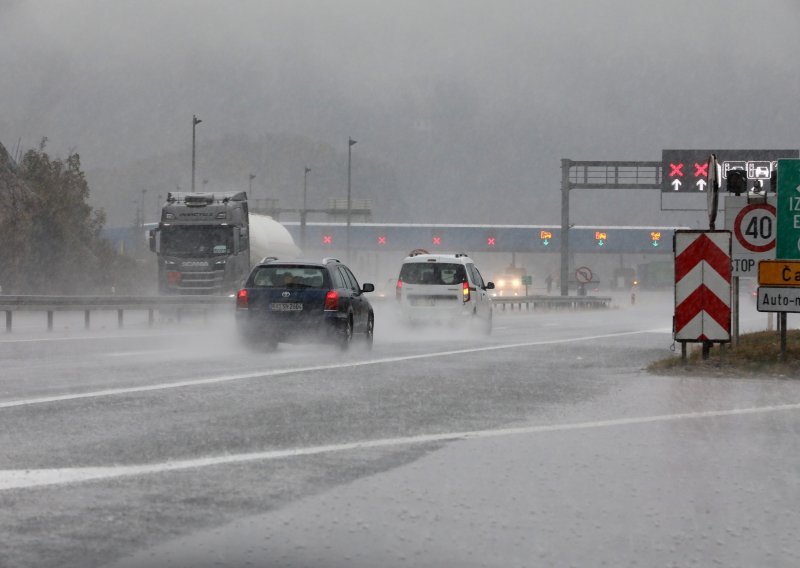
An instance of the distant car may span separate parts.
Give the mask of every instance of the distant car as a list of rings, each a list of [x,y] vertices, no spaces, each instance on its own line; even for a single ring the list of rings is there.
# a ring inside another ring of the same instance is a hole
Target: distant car
[[[396,295],[402,316],[411,323],[422,323],[437,322],[478,324],[487,334],[491,333],[493,313],[492,301],[487,291],[495,288],[492,282],[485,283],[473,260],[464,253],[450,254],[428,254],[424,251],[415,251],[403,261],[396,287]]]
[[[376,290],[376,294],[378,298],[389,298],[395,296],[395,288],[397,280],[396,278],[390,278],[382,283]]]
[[[349,268],[337,260],[327,258],[319,262],[292,260],[265,259],[253,269],[236,299],[236,322],[239,335],[246,344],[253,346],[262,344],[274,348],[280,342],[320,340],[334,343],[346,350],[355,336],[362,337],[368,347],[372,347],[375,321],[373,309],[365,294],[374,290],[374,284],[366,283],[361,286]]]

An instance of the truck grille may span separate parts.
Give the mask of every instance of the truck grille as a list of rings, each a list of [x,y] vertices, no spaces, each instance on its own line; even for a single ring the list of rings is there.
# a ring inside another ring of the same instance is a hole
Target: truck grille
[[[193,271],[183,271],[181,280],[177,285],[173,285],[178,292],[185,295],[213,295],[221,293],[224,276],[224,269],[219,270]]]

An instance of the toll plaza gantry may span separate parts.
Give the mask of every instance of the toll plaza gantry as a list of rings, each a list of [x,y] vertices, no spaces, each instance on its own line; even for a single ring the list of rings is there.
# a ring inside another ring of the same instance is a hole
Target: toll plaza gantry
[[[554,225],[438,224],[360,222],[351,224],[351,247],[358,252],[405,252],[422,247],[430,252],[511,253],[558,253],[560,246],[561,229]],[[672,254],[670,244],[675,227],[637,226],[575,226],[570,229],[572,253],[627,253]],[[342,222],[310,222],[305,225],[308,249],[328,255],[340,253],[346,242],[347,225]],[[296,240],[300,238],[304,228],[296,221],[286,221],[282,223]]]
[[[576,229],[570,227],[570,191],[576,189],[596,190],[607,189],[645,189],[660,190],[662,186],[662,161],[575,161],[568,159],[562,159],[560,251],[560,292],[562,296],[568,296],[569,268],[570,252],[575,252],[570,242],[570,233]]]

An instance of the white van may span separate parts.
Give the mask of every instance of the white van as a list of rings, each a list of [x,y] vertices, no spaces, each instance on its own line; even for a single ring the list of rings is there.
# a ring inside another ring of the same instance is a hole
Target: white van
[[[494,284],[490,282],[485,283],[473,260],[463,253],[447,254],[431,254],[415,251],[410,256],[404,259],[396,286],[396,296],[402,316],[412,323],[438,322],[455,323],[478,323],[485,333],[491,333],[493,312],[491,296],[486,291],[494,288]]]

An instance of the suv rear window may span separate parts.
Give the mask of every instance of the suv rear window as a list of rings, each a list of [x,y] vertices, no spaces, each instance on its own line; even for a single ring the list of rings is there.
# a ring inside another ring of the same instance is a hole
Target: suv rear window
[[[326,282],[326,276],[327,270],[321,267],[297,266],[263,266],[257,268],[253,275],[253,287],[276,288],[320,288],[331,287]]]
[[[462,264],[440,263],[429,263],[416,262],[404,264],[401,269],[400,278],[404,283],[415,284],[447,285],[458,284],[466,281],[466,272]]]

